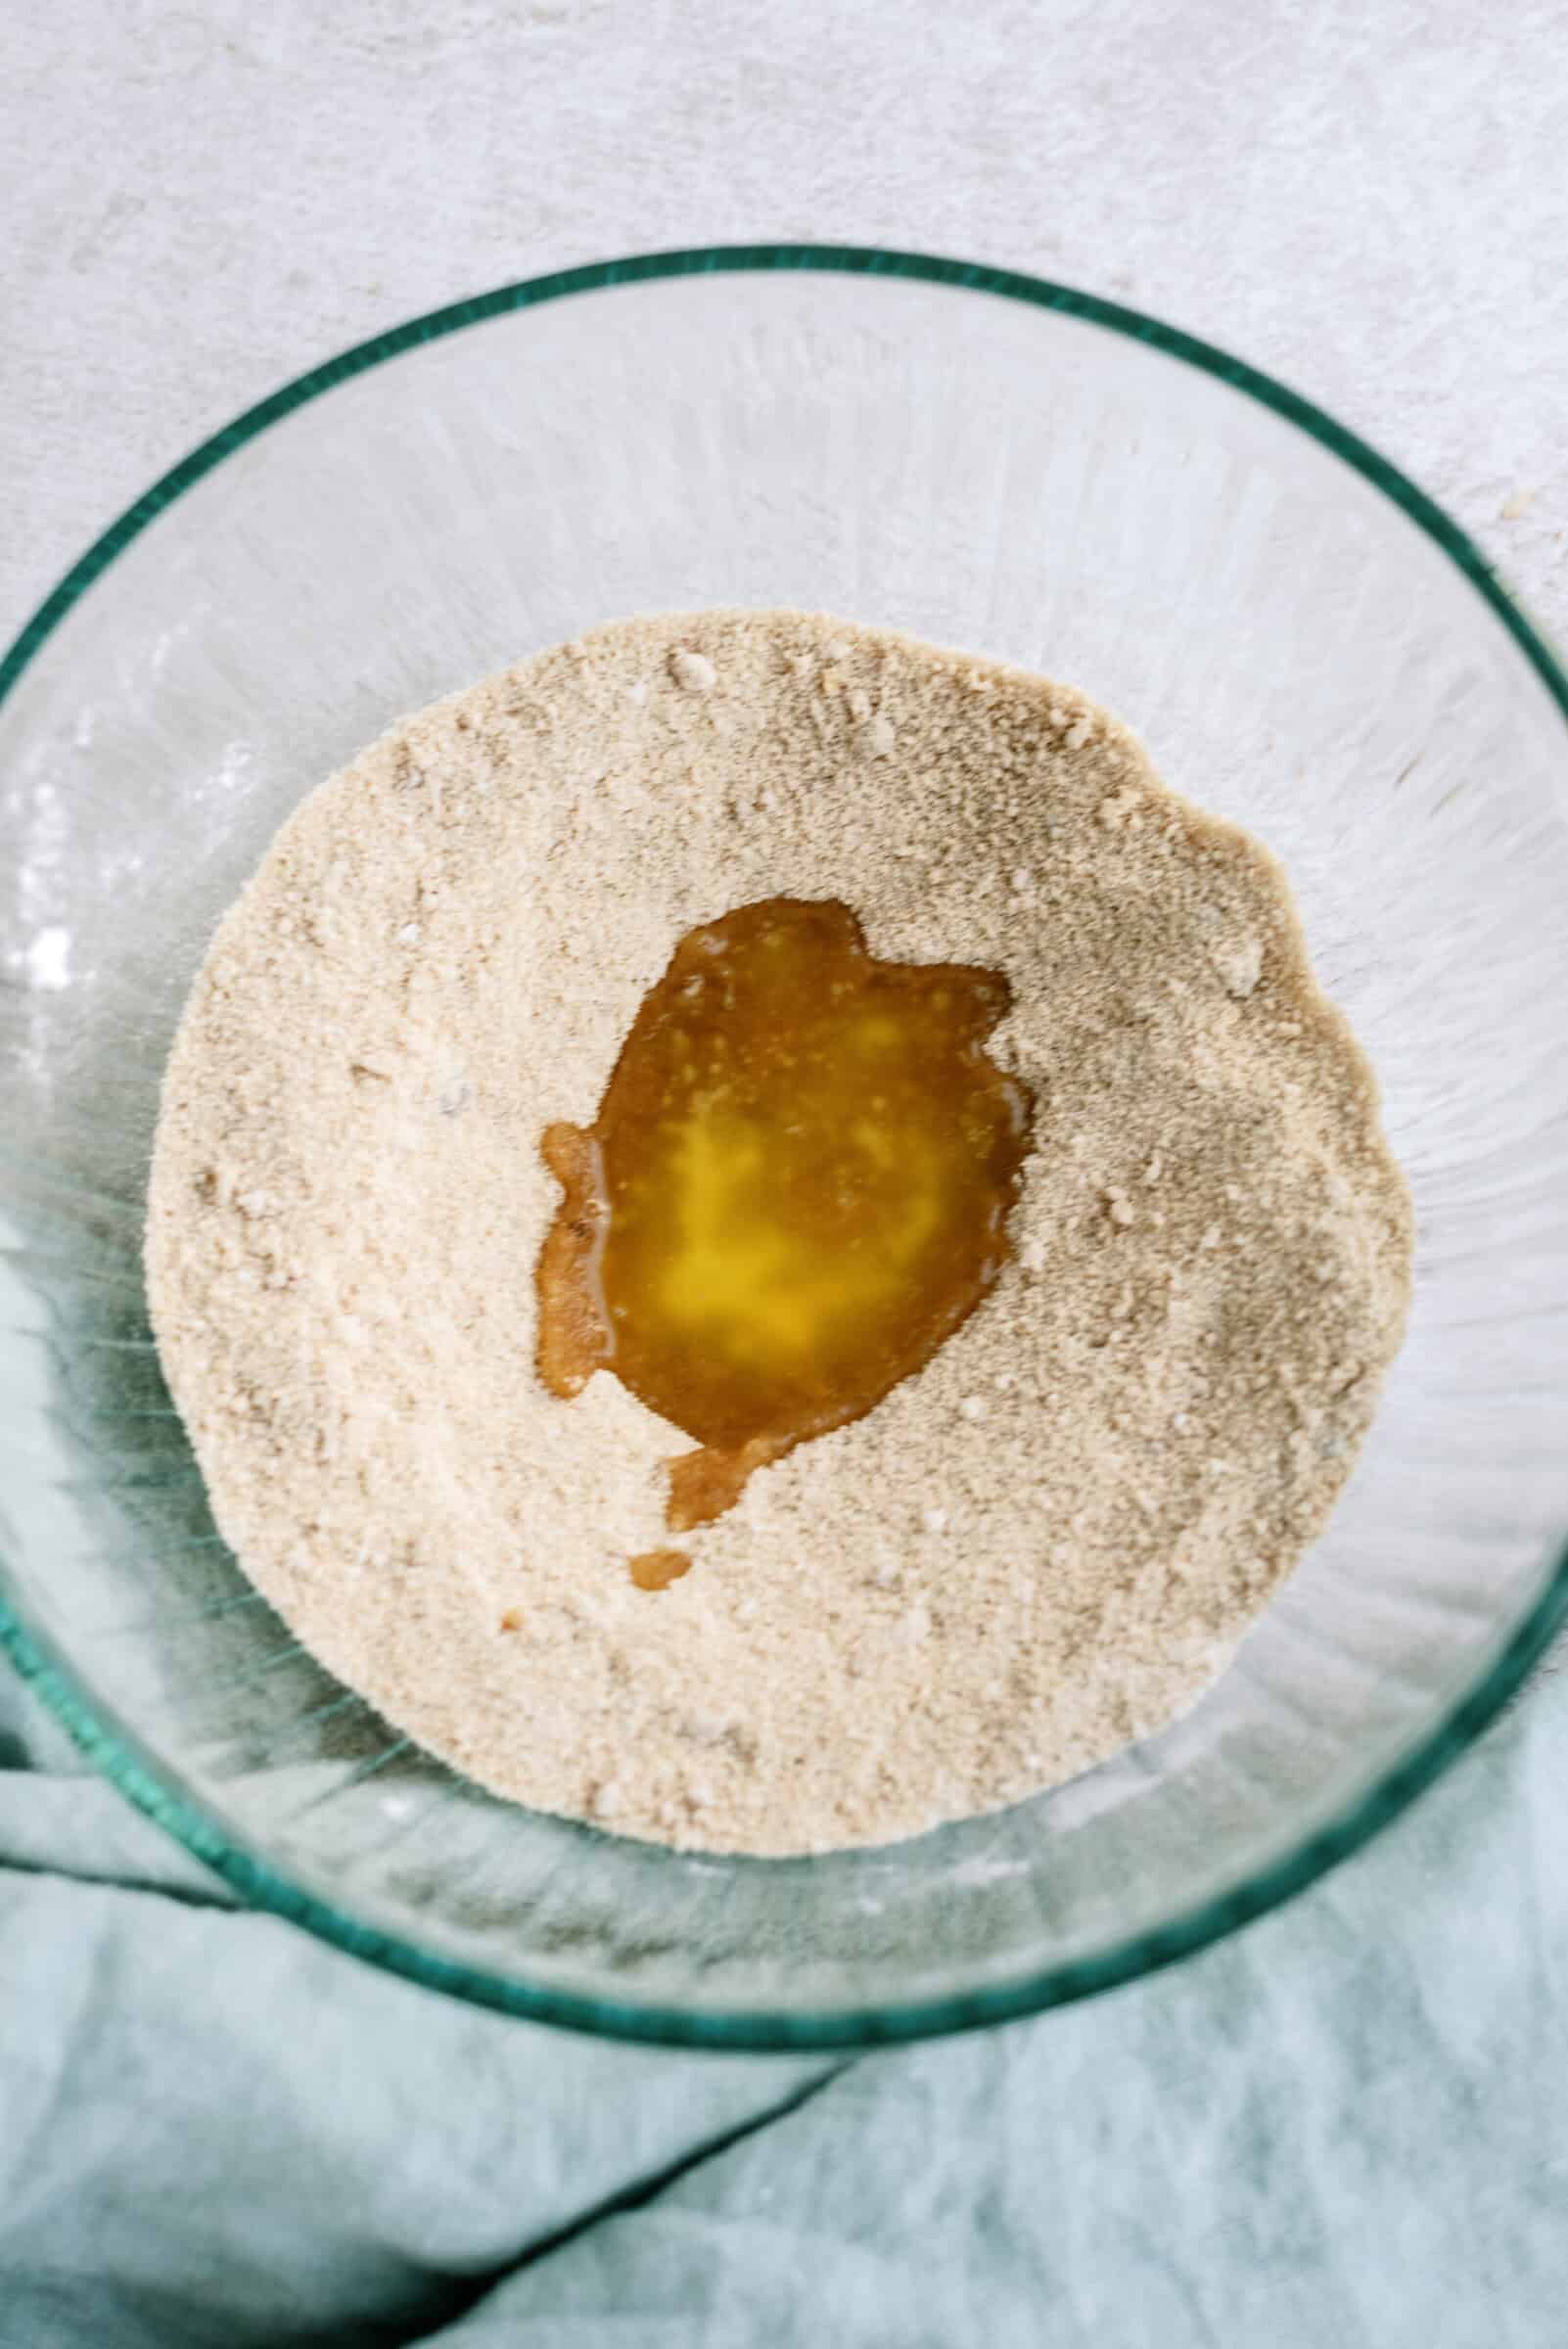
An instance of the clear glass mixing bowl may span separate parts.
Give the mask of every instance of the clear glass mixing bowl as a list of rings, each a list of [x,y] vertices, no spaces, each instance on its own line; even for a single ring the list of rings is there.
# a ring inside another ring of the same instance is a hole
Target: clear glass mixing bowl
[[[23,1672],[121,1788],[243,1892],[369,1958],[473,2000],[600,2031],[733,2048],[865,2043],[1016,2015],[1132,1977],[1233,1928],[1366,1839],[1472,1739],[1542,1649],[1568,1599],[1568,737],[1564,676],[1460,532],[1391,467],[1301,399],[1178,332],[1069,290],[976,267],[889,253],[768,248],[640,258],[516,286],[406,326],[318,369],[241,418],[158,484],[78,564],[0,667],[0,1042],[6,1073],[0,1201],[0,1635]],[[144,1183],[163,1053],[212,925],[298,799],[400,713],[608,617],[702,604],[803,604],[974,648],[1074,680],[1126,715],[1173,785],[1264,837],[1292,873],[1319,972],[1371,1052],[1420,1216],[1414,1318],[1373,1434],[1334,1521],[1209,1698],[1181,1724],[1056,1793],[900,1846],[794,1863],[681,1857],[502,1805],[415,1750],[320,1672],[248,1588],[216,1534],[150,1343],[138,1258]]]

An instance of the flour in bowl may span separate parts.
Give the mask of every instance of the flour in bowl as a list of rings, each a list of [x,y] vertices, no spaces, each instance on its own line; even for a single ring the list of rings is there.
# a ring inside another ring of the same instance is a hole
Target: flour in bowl
[[[793,613],[714,613],[623,622],[544,655],[408,718],[302,804],[215,935],[166,1071],[146,1249],[155,1332],[224,1535],[304,1644],[405,1732],[504,1796],[681,1847],[788,1854],[890,1839],[1017,1799],[1085,1768],[1191,1704],[1326,1517],[1366,1428],[1407,1311],[1410,1216],[1360,1050],[1312,979],[1282,875],[1261,848],[1169,794],[1127,730],[1072,689],[880,632]],[[1011,998],[986,1048],[1034,1102],[1005,1263],[961,1326],[866,1413],[758,1468],[725,1513],[678,1536],[679,1566],[627,1570],[671,1552],[667,1463],[691,1444],[603,1368],[565,1401],[536,1375],[534,1267],[562,1197],[539,1156],[547,1127],[590,1127],[636,1011],[692,927],[775,897],[848,906],[874,957],[996,971]]]

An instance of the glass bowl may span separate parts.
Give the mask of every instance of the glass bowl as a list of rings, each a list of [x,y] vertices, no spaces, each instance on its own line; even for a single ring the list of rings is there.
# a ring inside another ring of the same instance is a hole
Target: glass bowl
[[[0,779],[5,808],[0,1009],[8,1112],[0,1168],[0,1635],[22,1671],[119,1787],[244,1894],[375,1961],[477,2002],[597,2031],[716,2047],[813,2047],[910,2037],[1033,2011],[1140,1974],[1237,1927],[1365,1840],[1472,1740],[1542,1650],[1566,1603],[1568,1186],[1568,688],[1555,661],[1460,532],[1386,462],[1280,386],[1158,322],[1063,288],[978,267],[887,253],[773,247],[643,257],[521,284],[414,322],[319,368],[243,416],[154,486],[79,562],[0,667]],[[138,1254],[161,1064],[210,930],[295,802],[397,715],[594,622],[658,608],[785,603],[889,624],[1072,679],[1133,724],[1171,784],[1264,838],[1292,874],[1318,972],[1371,1053],[1420,1219],[1413,1320],[1374,1430],[1332,1525],[1194,1713],[1056,1793],[896,1846],[789,1863],[683,1857],[499,1803],[414,1749],[314,1665],[246,1584],[215,1532],[150,1342]]]

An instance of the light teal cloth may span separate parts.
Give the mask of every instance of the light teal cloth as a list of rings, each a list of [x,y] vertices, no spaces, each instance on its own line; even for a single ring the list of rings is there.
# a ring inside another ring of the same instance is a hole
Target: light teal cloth
[[[4,2349],[346,2349],[418,2341],[461,2349],[1560,2349],[1568,2330],[1568,1679],[1540,1679],[1516,1712],[1407,1821],[1303,1900],[1201,1959],[1109,1998],[997,2032],[856,2060],[695,2057],[615,2047],[478,2013],[377,1974],[273,1919],[244,1913],[74,1761],[0,1666],[0,2343]]]

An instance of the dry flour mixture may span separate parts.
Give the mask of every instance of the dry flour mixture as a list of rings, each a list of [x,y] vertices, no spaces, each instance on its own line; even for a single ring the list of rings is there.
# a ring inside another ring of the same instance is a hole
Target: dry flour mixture
[[[684,1847],[789,1854],[894,1838],[1020,1797],[1082,1770],[1194,1701],[1327,1514],[1366,1427],[1407,1310],[1410,1215],[1360,1051],[1311,977],[1283,876],[1259,847],[1167,793],[1128,731],[1072,689],[873,630],[793,613],[716,613],[613,624],[403,721],[298,808],[211,944],[167,1068],[146,1250],[155,1331],[221,1527],[247,1571],[319,1658],[417,1740],[504,1796]],[[862,1416],[759,1469],[728,1512],[679,1538],[690,1570],[649,1589],[626,1570],[666,1544],[667,1461],[689,1442],[602,1369],[569,1402],[535,1374],[534,1266],[560,1197],[538,1148],[552,1122],[589,1127],[636,1009],[690,927],[773,896],[850,906],[874,956],[999,971],[1012,998],[987,1048],[1036,1104],[1005,1264],[990,1292],[927,1363]]]

